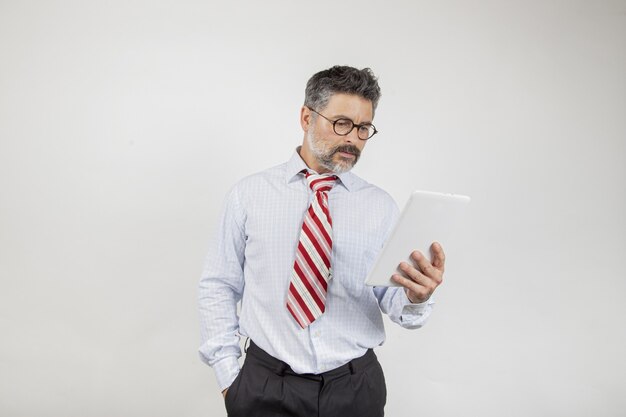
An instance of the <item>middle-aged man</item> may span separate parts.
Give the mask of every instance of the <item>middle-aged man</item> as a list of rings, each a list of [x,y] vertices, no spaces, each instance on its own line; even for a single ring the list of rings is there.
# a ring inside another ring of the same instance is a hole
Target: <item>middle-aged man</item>
[[[200,283],[199,303],[201,318],[201,358],[214,369],[229,416],[367,417],[383,416],[387,393],[383,373],[372,349],[384,343],[385,335],[381,311],[404,328],[420,328],[432,311],[431,294],[442,281],[444,266],[444,251],[438,243],[431,245],[432,263],[416,250],[412,255],[413,265],[403,262],[400,267],[404,273],[391,276],[401,287],[367,287],[364,280],[397,217],[398,207],[387,193],[350,172],[362,153],[367,141],[378,132],[372,123],[380,95],[377,79],[369,69],[336,66],[313,75],[307,84],[300,120],[304,135],[303,141],[286,163],[247,177],[237,183],[228,194],[213,244],[209,252]],[[243,367],[239,367],[239,334],[251,339]]]

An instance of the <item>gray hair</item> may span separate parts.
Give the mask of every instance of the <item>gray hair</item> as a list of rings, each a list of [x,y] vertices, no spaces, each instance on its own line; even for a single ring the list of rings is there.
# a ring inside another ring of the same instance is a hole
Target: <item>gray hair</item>
[[[370,68],[359,69],[347,66],[334,66],[326,70],[321,71],[313,75],[307,82],[305,93],[305,100],[304,105],[312,109],[319,111],[325,108],[334,93],[354,94],[371,101],[373,111],[375,111],[381,94],[377,79]]]

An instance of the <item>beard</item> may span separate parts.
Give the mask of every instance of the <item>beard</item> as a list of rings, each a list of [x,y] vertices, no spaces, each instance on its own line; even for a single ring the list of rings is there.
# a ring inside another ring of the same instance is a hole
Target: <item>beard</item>
[[[361,152],[355,145],[341,145],[330,147],[324,139],[320,138],[315,135],[314,129],[309,129],[306,136],[308,143],[313,155],[322,167],[334,173],[339,174],[347,172],[355,165],[359,158]],[[354,155],[354,158],[346,158],[338,154],[340,152],[345,152]],[[337,160],[335,160],[335,156],[337,153]]]

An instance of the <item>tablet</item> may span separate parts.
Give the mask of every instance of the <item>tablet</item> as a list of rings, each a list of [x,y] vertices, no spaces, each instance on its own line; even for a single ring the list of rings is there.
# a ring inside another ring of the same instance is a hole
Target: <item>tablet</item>
[[[464,195],[448,194],[424,191],[414,191],[411,195],[400,216],[395,226],[379,254],[377,259],[366,280],[366,284],[372,286],[400,286],[391,280],[391,276],[396,273],[405,274],[398,269],[400,262],[405,261],[413,265],[410,255],[414,250],[420,250],[428,260],[431,256],[430,247],[433,242],[440,242],[445,252],[447,245],[453,244],[465,210],[470,201],[469,197]]]

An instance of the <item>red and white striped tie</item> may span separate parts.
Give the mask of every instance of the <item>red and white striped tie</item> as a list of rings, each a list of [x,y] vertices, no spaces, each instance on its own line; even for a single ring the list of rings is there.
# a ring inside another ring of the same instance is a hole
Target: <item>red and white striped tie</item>
[[[315,194],[310,206],[305,214],[296,254],[286,305],[291,314],[303,329],[324,313],[328,283],[331,277],[332,222],[328,206],[328,193],[335,184],[337,177],[331,174],[316,174],[304,171],[309,185]]]

